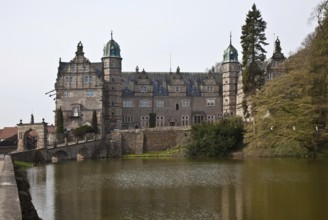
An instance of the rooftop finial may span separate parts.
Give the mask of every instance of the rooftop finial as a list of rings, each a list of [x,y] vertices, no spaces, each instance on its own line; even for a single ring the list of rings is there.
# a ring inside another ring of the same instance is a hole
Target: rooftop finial
[[[113,31],[111,29],[111,40],[113,40]]]
[[[232,32],[230,32],[230,45],[232,45]]]

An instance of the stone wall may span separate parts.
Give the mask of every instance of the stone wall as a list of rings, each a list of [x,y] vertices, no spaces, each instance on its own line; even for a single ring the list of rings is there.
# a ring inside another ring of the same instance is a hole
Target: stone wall
[[[47,143],[47,123],[43,122],[41,123],[36,123],[24,124],[22,123],[18,124],[18,142],[17,151],[24,151],[26,148],[24,141],[25,135],[30,131],[34,130],[37,136],[37,147],[38,149],[45,148],[45,147]]]
[[[172,148],[178,145],[186,144],[190,131],[190,127],[164,127],[160,128],[153,128],[128,130],[114,131],[103,139],[94,141],[81,142],[67,145],[59,145],[56,147],[51,147],[20,152],[11,153],[11,157],[15,160],[40,163],[51,162],[55,159],[60,160],[71,160],[97,158],[104,158],[119,157],[123,154],[142,154],[148,152],[157,152]]]
[[[11,158],[8,154],[3,158],[4,159],[0,158],[0,211],[0,219],[11,219],[15,220],[22,219],[22,215],[20,203],[18,190],[15,177],[14,168]]]
[[[153,128],[130,130],[116,131],[111,134],[111,144],[114,148],[118,148],[121,146],[122,150],[122,154],[140,154],[148,152],[156,152],[168,149],[186,143],[190,131],[190,127],[166,127],[162,128]]]

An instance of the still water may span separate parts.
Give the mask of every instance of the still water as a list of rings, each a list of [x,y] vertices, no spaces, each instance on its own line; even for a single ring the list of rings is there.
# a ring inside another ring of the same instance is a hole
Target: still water
[[[107,160],[88,160],[80,162],[69,162],[39,166],[28,169],[28,178],[31,186],[30,190],[34,204],[41,218],[45,220],[86,219],[96,220],[101,219],[200,219],[244,219],[259,220],[270,219],[274,220],[281,219],[305,219],[328,219],[328,160],[274,159],[218,160],[157,159],[109,159]]]

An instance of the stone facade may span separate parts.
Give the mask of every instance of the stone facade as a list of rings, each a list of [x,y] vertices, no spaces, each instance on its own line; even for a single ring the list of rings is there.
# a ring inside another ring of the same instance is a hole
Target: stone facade
[[[31,123],[22,124],[24,123],[17,124],[18,130],[18,135],[17,133],[18,138],[18,142],[17,151],[19,152],[24,151],[28,149],[29,150],[37,148],[37,149],[44,148],[47,146],[48,134],[47,123],[43,122],[39,123],[35,123],[31,119]]]
[[[113,149],[122,149],[122,154],[142,154],[146,152],[156,152],[166,150],[177,146],[186,144],[190,131],[190,127],[183,127],[178,127],[152,128],[141,129],[125,130],[114,132],[111,135],[111,144]]]
[[[105,45],[101,62],[91,63],[84,55],[82,42],[77,45],[76,56],[69,62],[59,61],[58,75],[55,86],[56,94],[56,109],[62,108],[64,119],[64,126],[68,130],[87,124],[91,125],[93,111],[97,112],[98,129],[104,135],[115,129],[147,128],[153,125],[157,127],[178,126],[187,126],[204,121],[215,122],[226,116],[241,114],[241,104],[243,97],[241,81],[242,72],[241,65],[238,60],[238,53],[231,43],[224,52],[220,68],[213,68],[208,72],[182,72],[179,67],[173,72],[147,72],[136,67],[135,72],[122,72],[122,61],[119,45],[114,41],[112,36],[110,41]],[[276,69],[284,58],[281,54],[280,43],[277,39],[275,52],[266,70],[267,75],[272,74],[271,70],[274,66],[276,76]]]

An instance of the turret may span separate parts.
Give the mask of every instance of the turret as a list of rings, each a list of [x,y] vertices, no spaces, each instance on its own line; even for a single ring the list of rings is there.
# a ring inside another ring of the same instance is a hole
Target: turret
[[[284,54],[280,51],[282,51],[279,38],[277,37],[276,41],[275,42],[275,47],[274,52],[272,58],[272,60],[277,61],[283,61],[285,59]]]
[[[122,104],[121,81],[121,76],[122,70],[121,66],[122,60],[120,53],[120,48],[117,42],[113,41],[113,33],[111,33],[111,38],[109,42],[105,46],[103,50],[102,64],[103,66],[103,80],[104,84],[103,93],[103,125],[104,134],[109,133],[111,129],[117,128],[122,129]]]
[[[230,43],[228,47],[224,52],[222,65],[221,68],[222,73],[223,101],[223,115],[235,115],[236,113],[236,98],[238,87],[237,89],[238,78],[241,68],[241,66],[238,60],[238,53],[237,51],[233,46],[231,42],[231,34],[230,37]]]
[[[265,71],[265,79],[266,81],[271,80],[281,75],[286,71],[283,65],[282,65],[284,60],[286,59],[284,55],[281,51],[282,51],[279,38],[277,36],[277,38],[275,41],[275,45],[274,52],[271,58],[267,61],[267,65]]]

